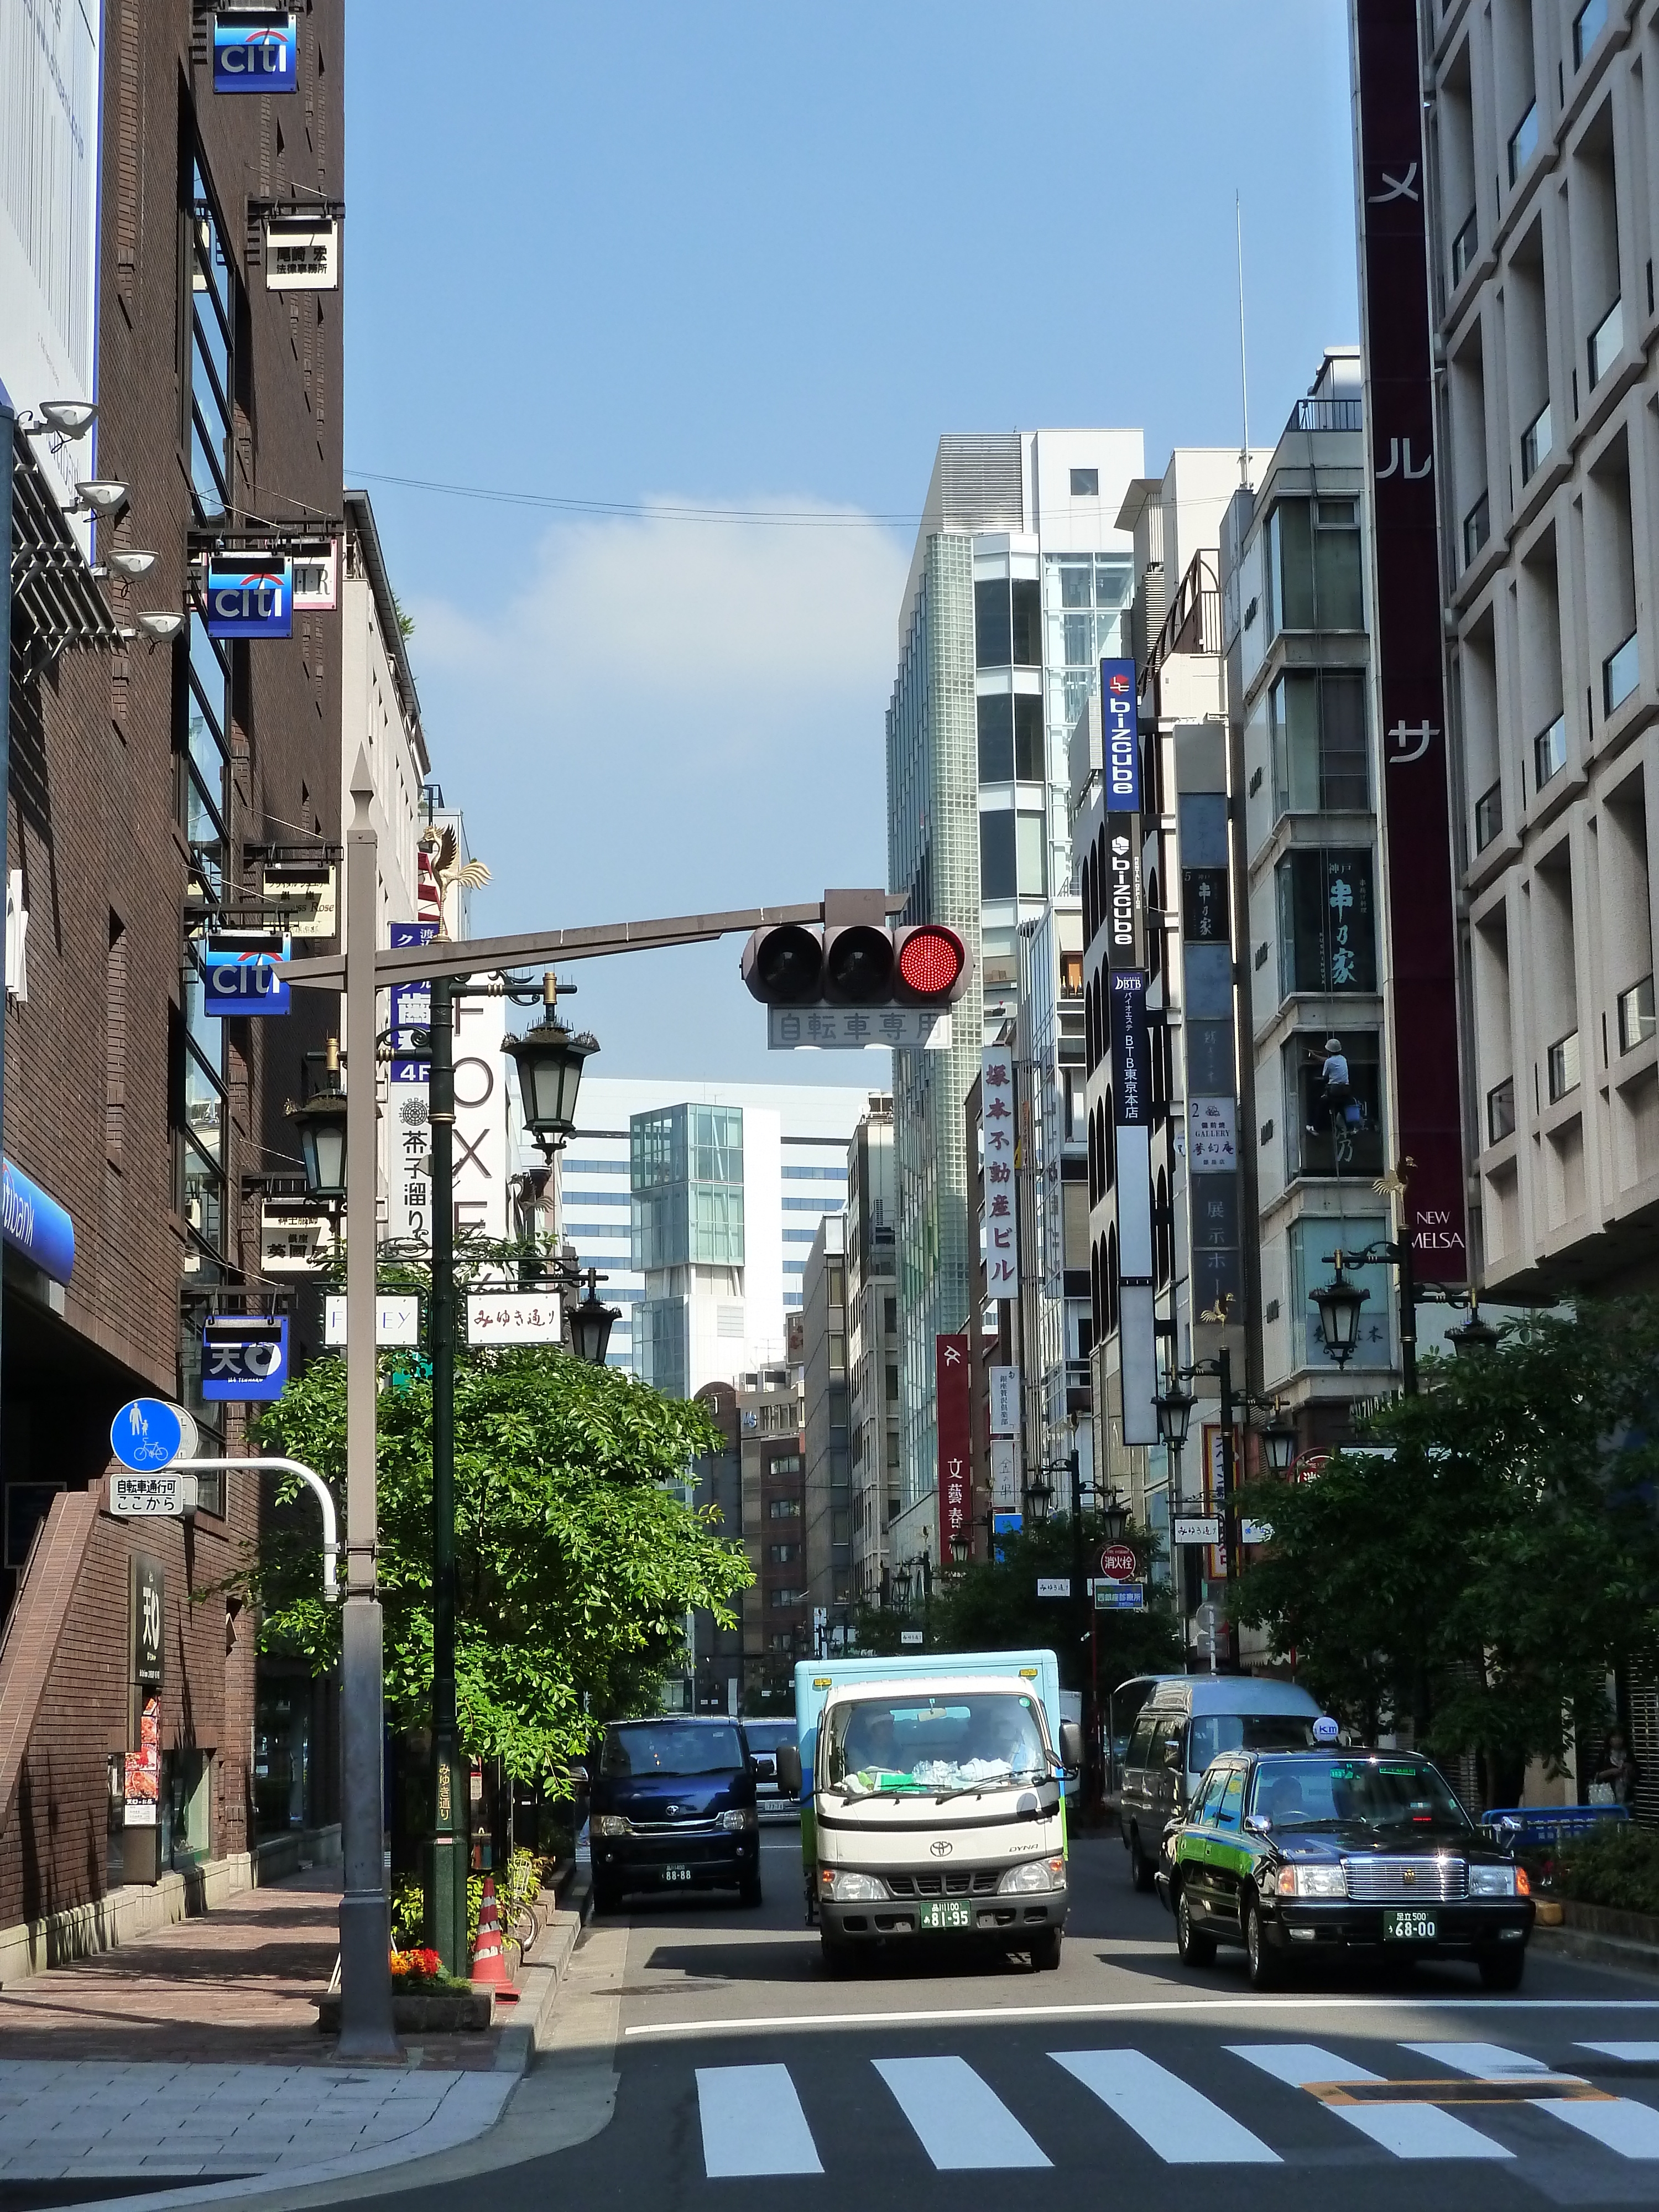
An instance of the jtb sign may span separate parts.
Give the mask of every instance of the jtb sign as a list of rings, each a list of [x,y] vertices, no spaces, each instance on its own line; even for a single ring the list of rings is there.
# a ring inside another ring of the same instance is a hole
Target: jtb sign
[[[278,976],[270,955],[249,953],[239,956],[209,954],[204,963],[204,1012],[211,1017],[284,1015],[291,1010],[289,985]]]
[[[216,93],[259,94],[296,91],[298,88],[297,19],[292,13],[257,14],[239,12],[215,15],[212,21],[213,87]]]
[[[209,560],[206,591],[206,621],[210,636],[233,640],[286,639],[292,636],[292,563],[288,556],[268,556],[255,563],[246,558]]]

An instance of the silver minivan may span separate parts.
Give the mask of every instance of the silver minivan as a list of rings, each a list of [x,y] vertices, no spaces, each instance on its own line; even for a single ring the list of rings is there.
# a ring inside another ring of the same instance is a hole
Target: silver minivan
[[[1152,1888],[1164,1827],[1191,1802],[1199,1780],[1214,1759],[1226,1751],[1310,1748],[1321,1708],[1310,1692],[1292,1684],[1266,1678],[1216,1675],[1165,1677],[1156,1683],[1138,1713],[1123,1757],[1119,1818],[1134,1887],[1143,1891]]]

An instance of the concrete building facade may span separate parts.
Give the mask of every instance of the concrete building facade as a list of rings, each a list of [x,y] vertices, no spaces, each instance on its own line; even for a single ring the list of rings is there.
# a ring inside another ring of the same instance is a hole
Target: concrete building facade
[[[898,1342],[896,1261],[896,1206],[890,1096],[874,1094],[848,1147],[845,1237],[851,1543],[849,1593],[853,1604],[883,1604],[888,1595],[888,1533],[900,1510]]]

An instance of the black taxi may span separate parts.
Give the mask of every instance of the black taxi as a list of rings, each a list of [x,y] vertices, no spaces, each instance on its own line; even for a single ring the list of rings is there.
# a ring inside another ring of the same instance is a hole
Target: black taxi
[[[1474,1960],[1487,1989],[1512,1990],[1520,1985],[1534,1911],[1525,1870],[1474,1824],[1432,1764],[1413,1753],[1325,1749],[1227,1753],[1210,1765],[1186,1814],[1165,1830],[1156,1880],[1160,1898],[1175,1914],[1177,1950],[1186,1964],[1207,1966],[1219,1942],[1243,1947],[1253,1987],[1271,1986],[1289,1959],[1365,1948],[1407,1959],[1440,1956]]]

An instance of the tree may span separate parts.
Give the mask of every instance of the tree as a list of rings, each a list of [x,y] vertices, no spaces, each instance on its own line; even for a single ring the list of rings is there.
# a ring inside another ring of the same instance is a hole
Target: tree
[[[1513,1802],[1528,1760],[1561,1761],[1575,1729],[1600,1726],[1609,1673],[1650,1656],[1659,1637],[1659,1448],[1650,1435],[1659,1373],[1659,1307],[1646,1300],[1578,1305],[1571,1316],[1541,1316],[1508,1328],[1486,1355],[1425,1363],[1423,1393],[1389,1402],[1365,1425],[1369,1440],[1392,1449],[1391,1458],[1338,1453],[1314,1480],[1256,1482],[1243,1494],[1243,1511],[1273,1526],[1272,1547],[1241,1579],[1238,1617],[1267,1628],[1274,1653],[1288,1658],[1325,1702],[1367,1733],[1408,1724],[1414,1741],[1437,1753],[1478,1754],[1490,1802]]]
[[[544,1780],[584,1749],[593,1717],[637,1708],[682,1641],[686,1611],[704,1607],[731,1626],[731,1598],[754,1578],[740,1547],[720,1535],[716,1509],[686,1505],[678,1493],[695,1455],[719,1448],[719,1438],[701,1407],[666,1398],[615,1369],[592,1367],[560,1351],[495,1350],[458,1361],[455,1382],[455,1480],[458,1572],[457,1690],[462,1741],[473,1755],[500,1761],[516,1781]],[[379,1580],[385,1615],[387,1714],[394,1728],[421,1727],[429,1717],[432,1679],[430,1382],[393,1371],[384,1358],[378,1415]],[[259,1607],[264,1644],[304,1655],[320,1673],[337,1660],[340,1613],[319,1596],[314,1523],[281,1511],[271,1517],[240,1577],[245,1594]],[[315,1363],[262,1418],[260,1447],[311,1465],[343,1490],[345,1464],[345,1363],[332,1356]]]

